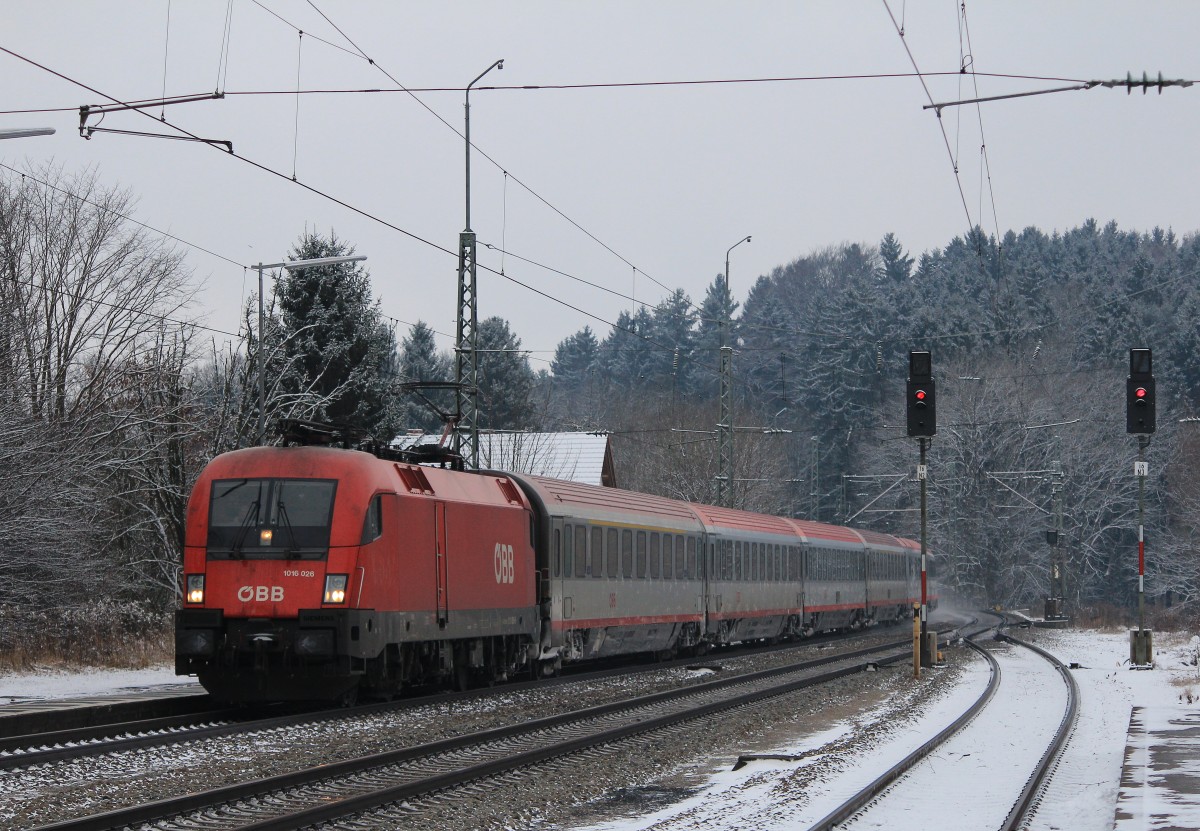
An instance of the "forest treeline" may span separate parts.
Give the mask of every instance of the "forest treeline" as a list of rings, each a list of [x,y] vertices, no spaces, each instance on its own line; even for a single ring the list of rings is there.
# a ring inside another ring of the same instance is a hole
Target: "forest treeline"
[[[1151,347],[1158,381],[1158,431],[1146,451],[1147,588],[1154,602],[1194,613],[1200,580],[1193,536],[1200,494],[1196,463],[1200,423],[1189,422],[1199,403],[1200,241],[1157,229],[1143,233],[1089,221],[1061,234],[1031,228],[996,239],[978,230],[915,256],[890,234],[876,244],[842,244],[806,254],[760,278],[739,302],[716,274],[702,299],[671,291],[659,303],[623,312],[608,332],[585,328],[560,342],[550,363],[534,369],[507,321],[489,316],[479,326],[480,427],[501,430],[589,430],[611,432],[620,486],[709,503],[715,499],[718,366],[723,321],[733,346],[736,506],[918,536],[916,442],[905,435],[903,394],[909,350],[932,351],[938,387],[938,432],[928,451],[930,544],[943,585],[973,602],[1035,604],[1047,591],[1051,549],[1044,534],[1060,520],[1068,597],[1074,605],[1130,604],[1136,586],[1138,441],[1124,432],[1124,385],[1129,347]],[[176,598],[186,496],[198,472],[213,455],[258,441],[260,363],[267,440],[283,417],[355,422],[381,442],[412,429],[439,430],[450,399],[421,402],[403,384],[452,379],[452,355],[424,322],[398,330],[381,312],[367,271],[356,263],[274,273],[267,288],[262,341],[258,340],[257,297],[249,298],[240,332],[230,341],[201,327],[189,303],[195,282],[178,251],[129,219],[133,196],[102,184],[95,173],[68,174],[50,166],[0,184],[0,648],[30,634],[29,613],[69,626],[72,611],[103,597],[129,612],[132,628],[146,609],[169,609]],[[349,255],[354,245],[331,234],[301,234],[290,259]]]

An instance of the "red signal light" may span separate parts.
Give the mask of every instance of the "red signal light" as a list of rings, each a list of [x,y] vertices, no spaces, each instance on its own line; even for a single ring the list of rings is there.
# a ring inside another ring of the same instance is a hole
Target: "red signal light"
[[[1147,394],[1146,388],[1142,387],[1138,387],[1135,391],[1135,396],[1138,401],[1142,401],[1146,398]]]
[[[914,397],[915,401],[922,404],[926,401],[927,395],[926,390],[919,389],[914,392]]]

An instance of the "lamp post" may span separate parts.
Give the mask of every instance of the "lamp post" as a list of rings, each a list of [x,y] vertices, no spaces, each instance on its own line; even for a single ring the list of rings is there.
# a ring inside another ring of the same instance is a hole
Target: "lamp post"
[[[717,504],[728,508],[732,499],[733,443],[732,383],[731,370],[733,349],[729,341],[730,337],[732,296],[730,288],[729,271],[730,253],[737,246],[751,241],[751,235],[741,239],[727,249],[725,261],[725,289],[730,302],[729,311],[720,322],[720,381],[719,414],[717,427],[718,443]]]
[[[465,92],[465,230],[460,234],[457,299],[458,306],[456,332],[455,377],[457,404],[453,448],[474,467],[478,468],[478,430],[477,301],[476,236],[471,228],[470,167],[471,149],[469,95],[472,86],[493,69],[503,69],[503,59],[498,59],[467,85]],[[467,439],[467,446],[465,454],[461,444],[465,432]]]
[[[263,356],[264,318],[264,269],[283,268],[289,271],[295,271],[313,267],[363,261],[368,258],[364,255],[355,255],[297,260],[268,264],[260,263],[256,266],[258,273],[258,344],[256,352],[258,396],[257,444],[261,446],[265,438],[265,372]]]
[[[56,132],[54,128],[0,128],[0,140],[5,139],[23,138],[48,135],[52,135]]]

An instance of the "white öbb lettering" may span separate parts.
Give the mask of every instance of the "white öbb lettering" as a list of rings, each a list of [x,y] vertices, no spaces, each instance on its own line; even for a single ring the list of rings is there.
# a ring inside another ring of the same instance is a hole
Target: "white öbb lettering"
[[[497,543],[494,552],[494,571],[497,584],[508,583],[514,583],[515,573],[514,552],[512,546]]]
[[[281,602],[284,598],[284,591],[283,587],[277,586],[263,586],[244,586],[240,587],[237,593],[238,600],[242,602],[249,602],[253,601],[260,602]]]

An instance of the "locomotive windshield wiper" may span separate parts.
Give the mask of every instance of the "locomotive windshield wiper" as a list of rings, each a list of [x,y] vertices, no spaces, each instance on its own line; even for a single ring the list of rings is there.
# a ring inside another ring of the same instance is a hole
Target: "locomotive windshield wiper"
[[[243,558],[243,551],[242,550],[245,538],[250,528],[257,521],[259,513],[259,501],[256,499],[250,506],[240,526],[230,551],[231,558]]]
[[[278,515],[287,531],[290,539],[290,544],[285,553],[289,557],[294,554],[299,553],[299,549],[292,525],[288,516],[287,510],[284,502],[281,500],[277,503]]]

